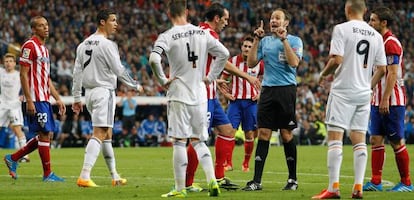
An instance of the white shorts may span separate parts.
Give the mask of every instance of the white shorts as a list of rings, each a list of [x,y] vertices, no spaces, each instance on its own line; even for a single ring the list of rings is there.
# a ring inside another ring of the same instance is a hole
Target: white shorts
[[[207,124],[207,103],[203,103],[198,105],[189,105],[181,102],[173,101],[169,101],[167,105],[168,125],[168,136],[175,138],[198,138],[202,141],[206,141],[208,139]]]
[[[87,109],[91,115],[92,123],[92,127],[113,127],[114,122],[114,118],[116,103],[116,99],[115,92],[116,91],[100,87],[91,89],[87,89],[85,93],[85,102]]]
[[[365,104],[357,105],[352,105],[348,102],[345,101],[345,100],[333,95],[329,95],[326,112],[326,121],[325,121],[327,125],[336,126],[344,129],[345,130],[356,130],[366,132],[368,128],[369,119],[370,113],[370,101]]]
[[[0,105],[0,126],[3,127],[8,127],[10,123],[12,126],[16,126],[18,125],[23,126],[23,116],[21,104],[20,102],[13,103],[13,105],[9,104],[6,104],[2,102]]]

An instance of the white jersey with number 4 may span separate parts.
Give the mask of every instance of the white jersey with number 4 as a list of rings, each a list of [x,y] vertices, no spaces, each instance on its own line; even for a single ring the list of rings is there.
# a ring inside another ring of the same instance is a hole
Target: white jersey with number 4
[[[333,30],[330,51],[330,55],[337,55],[343,57],[343,63],[336,69],[335,76],[331,89],[331,94],[344,99],[353,104],[369,103],[371,96],[371,82],[373,66],[381,65],[386,66],[386,58],[382,36],[374,29],[365,22],[358,20],[352,20],[350,21],[336,25]]]
[[[216,57],[215,67],[213,67],[208,76],[210,81],[216,79],[223,69],[229,54],[228,50],[216,39],[213,37],[206,31],[191,24],[187,24],[185,25],[176,25],[160,35],[155,43],[152,52],[161,55],[165,51],[169,62],[170,70],[169,80],[173,80],[168,89],[167,96],[170,101],[177,101],[192,105],[197,105],[207,101],[207,96],[206,87],[203,81],[202,81],[205,76],[208,53]],[[163,73],[162,69],[156,69],[160,74],[160,80],[166,80],[165,74]]]

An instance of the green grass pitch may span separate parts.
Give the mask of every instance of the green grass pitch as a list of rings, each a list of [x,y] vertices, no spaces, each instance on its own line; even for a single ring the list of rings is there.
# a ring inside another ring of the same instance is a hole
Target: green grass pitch
[[[32,200],[39,199],[59,199],[93,200],[116,199],[161,199],[160,195],[169,191],[174,183],[172,165],[172,148],[162,147],[158,148],[115,148],[118,172],[124,177],[128,179],[128,184],[121,187],[111,187],[111,179],[102,156],[99,157],[92,173],[93,180],[102,187],[96,188],[79,188],[76,184],[76,180],[79,175],[83,161],[84,148],[51,149],[53,171],[58,175],[65,178],[67,182],[59,183],[42,183],[42,169],[37,151],[31,153],[31,163],[21,163],[17,171],[19,176],[17,180],[10,179],[5,163],[0,165],[0,199],[28,199]],[[263,190],[255,192],[235,191],[222,191],[220,199],[248,200],[257,199],[309,199],[326,187],[328,182],[326,162],[326,146],[298,146],[298,175],[299,187],[297,191],[281,191],[287,178],[287,170],[284,158],[283,147],[271,146],[263,175]],[[341,170],[341,199],[350,199],[353,181],[352,146],[344,146],[344,157]],[[244,153],[243,146],[236,146],[234,153],[234,170],[225,174],[242,187],[248,181],[252,179],[254,162],[252,157],[250,164],[251,170],[247,173],[241,172],[241,164]],[[387,154],[383,174],[387,189],[399,181],[399,176],[392,150],[388,145],[386,150]],[[414,193],[364,192],[364,199],[414,199]],[[207,199],[207,192],[189,193],[187,198],[196,199]],[[203,187],[207,187],[201,167],[197,171],[196,182],[200,183]],[[412,171],[414,164],[414,145],[408,145],[411,158],[410,166]],[[370,173],[370,158],[369,158],[365,177],[367,182]],[[0,150],[1,156],[14,151],[12,150]]]

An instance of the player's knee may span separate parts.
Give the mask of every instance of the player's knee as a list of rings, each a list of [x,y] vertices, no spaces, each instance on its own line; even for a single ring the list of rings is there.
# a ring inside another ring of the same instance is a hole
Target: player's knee
[[[271,129],[267,129],[261,128],[260,130],[259,128],[258,135],[258,139],[261,140],[269,141],[271,137],[271,133],[272,133]]]
[[[50,141],[50,137],[48,131],[47,133],[41,132],[39,132],[38,136],[39,140],[44,141]]]
[[[245,134],[245,139],[248,140],[253,140],[254,138],[254,131],[246,131]]]
[[[225,126],[220,127],[218,134],[226,137],[235,137],[236,130],[231,127],[233,126],[229,125],[225,125]]]
[[[404,145],[404,143],[402,139],[398,140],[391,140],[390,143],[393,149],[395,150],[400,148],[400,147]]]
[[[187,139],[181,138],[172,138],[172,142],[174,147],[181,147],[186,148]],[[194,145],[193,146],[194,148]]]
[[[370,139],[370,144],[374,147],[380,146],[384,144],[384,138],[381,136],[371,136]]]
[[[190,138],[190,143],[195,143],[200,141],[200,139],[198,138]]]
[[[291,130],[285,129],[281,129],[281,135],[282,141],[283,143],[287,143],[291,141],[293,138],[293,134]]]

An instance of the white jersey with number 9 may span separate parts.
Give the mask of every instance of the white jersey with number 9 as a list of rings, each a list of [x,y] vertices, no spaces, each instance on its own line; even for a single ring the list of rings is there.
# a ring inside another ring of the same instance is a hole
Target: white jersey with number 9
[[[365,103],[369,102],[371,97],[371,80],[373,73],[373,66],[381,65],[386,66],[386,58],[382,36],[374,29],[365,22],[357,20],[352,20],[350,21],[336,25],[333,31],[330,50],[330,55],[337,55],[343,57],[343,62],[336,70],[334,80],[332,84],[331,93],[344,99],[356,104]]]

